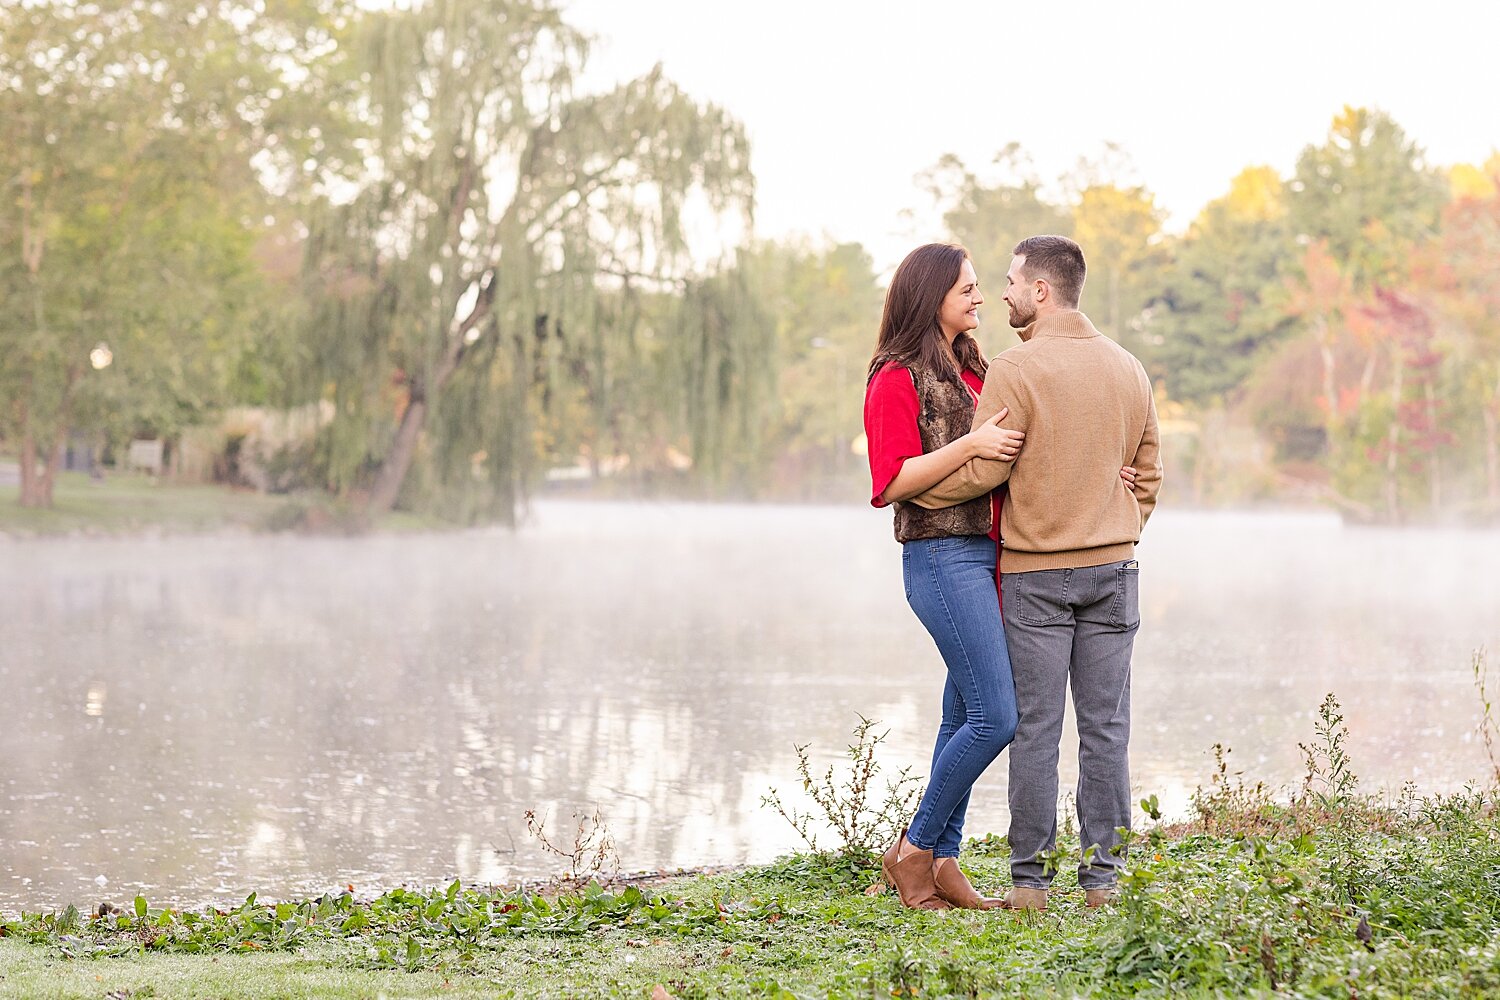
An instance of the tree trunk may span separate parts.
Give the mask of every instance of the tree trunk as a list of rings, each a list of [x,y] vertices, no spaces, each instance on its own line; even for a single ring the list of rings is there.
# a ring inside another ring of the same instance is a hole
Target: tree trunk
[[[66,436],[66,428],[57,432],[45,457],[41,459],[37,451],[37,442],[33,431],[29,426],[22,434],[20,464],[20,506],[32,508],[50,508],[53,504],[54,492],[57,476],[61,463]]]
[[[1362,438],[1366,428],[1367,417],[1364,403],[1372,389],[1374,380],[1376,364],[1376,357],[1373,350],[1367,360],[1361,375],[1356,410],[1356,415],[1358,422],[1358,432]]]
[[[67,421],[63,420],[55,432],[53,441],[45,462],[41,479],[46,498],[46,506],[51,506],[58,473],[62,464],[68,431]]]
[[[46,462],[39,466],[37,433],[32,414],[30,396],[31,380],[27,377],[18,406],[21,436],[18,460],[20,477],[19,505],[28,508],[50,508],[52,504],[52,479],[47,473]]]
[[[408,405],[403,413],[391,447],[381,464],[365,506],[365,512],[370,515],[386,513],[393,508],[412,464],[429,407],[429,391],[440,392],[458,369],[471,343],[469,335],[488,315],[491,309],[496,281],[492,272],[481,279],[479,297],[470,313],[460,324],[449,341],[449,345],[429,379],[413,378]]]
[[[22,413],[20,450],[19,458],[20,486],[19,502],[21,507],[36,508],[50,507],[52,499],[49,491],[44,491],[42,484],[38,478],[35,443],[29,411],[23,404]]]
[[[1497,381],[1492,397],[1486,401],[1482,408],[1485,444],[1487,495],[1492,511],[1500,514],[1500,381]]]
[[[1431,512],[1435,514],[1442,507],[1442,489],[1440,453],[1435,437],[1428,437],[1431,444],[1429,452],[1429,469],[1428,473],[1430,493]],[[1429,434],[1435,436],[1438,426],[1437,415],[1437,404],[1433,382],[1429,378],[1424,387]]]
[[[24,380],[19,404],[21,433],[21,444],[19,460],[20,482],[19,505],[28,508],[50,508],[52,504],[51,483],[38,475],[36,445],[31,406],[32,374],[29,370]],[[45,245],[45,227],[33,225],[34,202],[30,168],[22,171],[21,228],[22,256],[26,269],[31,296],[32,320],[38,333],[45,331],[43,299],[39,273]]]
[[[1337,403],[1336,358],[1333,347],[1332,336],[1325,320],[1320,320],[1317,327],[1316,338],[1322,363],[1323,391],[1325,399],[1325,444],[1329,460],[1330,471],[1335,465],[1338,452],[1337,441],[1338,420]]]
[[[24,507],[49,508],[53,505],[53,493],[70,425],[71,405],[81,374],[81,368],[73,367],[68,370],[49,450],[39,464],[37,432],[32,422],[31,408],[28,401],[21,404],[22,433],[21,452],[19,459],[21,484],[20,493],[20,505]],[[30,387],[28,379],[27,393]]]
[[[53,500],[51,483],[43,477],[39,479],[34,476],[30,481],[22,479],[20,497],[19,503],[23,508],[43,509],[52,508]]]
[[[1226,454],[1224,428],[1225,424],[1223,407],[1218,406],[1199,417],[1193,457],[1193,475],[1192,490],[1193,502],[1200,505],[1210,501],[1212,497],[1214,484],[1224,478],[1226,471],[1220,457]]]
[[[1110,333],[1115,339],[1117,343],[1123,343],[1124,339],[1120,324],[1119,286],[1120,282],[1118,265],[1110,268],[1109,277],[1109,313]]]
[[[1393,412],[1387,439],[1386,480],[1385,485],[1387,516],[1392,523],[1399,523],[1400,519],[1398,476],[1400,472],[1399,452],[1400,440],[1400,408],[1403,388],[1404,360],[1398,355],[1395,359],[1393,367],[1393,384],[1392,388]]]
[[[366,505],[367,511],[372,514],[387,513],[393,508],[412,463],[427,411],[426,400],[414,392],[403,414],[391,447],[380,467]]]

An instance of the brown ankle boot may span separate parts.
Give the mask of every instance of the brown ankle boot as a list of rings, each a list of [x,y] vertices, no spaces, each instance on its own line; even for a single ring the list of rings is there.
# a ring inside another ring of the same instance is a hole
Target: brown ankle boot
[[[1004,907],[1004,899],[984,897],[979,894],[961,871],[956,859],[950,857],[937,859],[934,868],[935,895],[955,907],[973,909],[997,909]]]
[[[1095,909],[1114,903],[1118,896],[1118,891],[1113,887],[1099,888],[1087,889],[1085,894],[1086,908]]]
[[[1047,898],[1048,894],[1046,889],[1026,887],[1013,887],[1006,894],[1003,900],[1004,908],[1016,910],[1027,910],[1045,912],[1047,908]]]
[[[897,841],[885,854],[882,861],[882,871],[887,882],[896,888],[902,903],[907,907],[934,910],[946,910],[950,905],[936,895],[933,873],[933,855],[931,850],[913,850],[900,859],[900,849],[903,843],[909,843],[904,829]]]

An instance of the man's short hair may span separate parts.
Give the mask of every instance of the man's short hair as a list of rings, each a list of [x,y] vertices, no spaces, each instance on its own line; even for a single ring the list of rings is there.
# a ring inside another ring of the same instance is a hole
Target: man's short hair
[[[1013,249],[1013,254],[1026,258],[1021,271],[1030,279],[1041,278],[1047,280],[1063,306],[1077,308],[1086,277],[1086,263],[1080,246],[1069,238],[1056,235],[1038,235],[1023,240]]]

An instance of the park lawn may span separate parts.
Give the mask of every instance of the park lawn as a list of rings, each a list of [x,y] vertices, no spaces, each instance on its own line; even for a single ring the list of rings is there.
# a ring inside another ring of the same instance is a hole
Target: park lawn
[[[321,522],[305,517],[310,507],[328,507],[328,499],[265,494],[218,485],[180,484],[139,474],[112,474],[97,482],[84,473],[66,472],[59,475],[52,509],[32,509],[19,506],[19,485],[0,485],[0,536],[30,537],[81,534],[85,535],[188,534],[243,530],[256,531],[290,530]],[[379,519],[374,527],[384,531],[419,530],[451,526],[430,517],[394,512]],[[337,530],[339,514],[322,519],[324,530]]]
[[[1095,991],[1087,976],[1058,968],[1052,957],[1065,945],[1091,942],[1109,920],[1083,911],[1081,892],[1061,893],[1046,914],[990,913],[919,913],[903,910],[890,891],[872,899],[864,891],[877,875],[874,869],[816,856],[802,856],[733,876],[684,879],[654,897],[684,904],[699,921],[645,921],[508,938],[469,955],[439,945],[409,965],[399,944],[389,958],[371,958],[369,937],[319,942],[287,952],[249,951],[186,955],[135,949],[113,957],[67,958],[58,942],[30,943],[0,938],[0,995],[44,998],[153,997],[350,997],[649,997],[658,984],[675,997],[908,996],[1076,995]],[[968,858],[965,867],[996,882],[1004,865],[993,858]]]
[[[341,960],[338,947],[320,946],[299,954],[280,953],[213,956],[146,954],[120,959],[57,961],[41,949],[14,941],[0,940],[0,996],[41,1000],[120,998],[230,997],[283,998],[392,998],[440,995],[458,997],[494,997],[495,988],[476,979],[457,983],[458,989],[443,990],[443,977],[432,973],[401,974],[354,968]]]
[[[1276,805],[1257,792],[1225,785],[1201,795],[1195,822],[1155,828],[1135,839],[1121,901],[1101,912],[1086,912],[1073,875],[1064,868],[1047,913],[906,912],[890,892],[869,893],[879,877],[872,856],[798,855],[735,873],[695,876],[648,888],[592,885],[549,896],[460,886],[394,890],[372,901],[341,893],[295,904],[260,903],[195,918],[138,904],[103,920],[73,914],[0,918],[0,997],[648,997],[659,984],[673,997],[899,997],[1173,996],[1464,997],[1500,994],[1500,829],[1493,790],[1382,805],[1350,797]],[[968,843],[962,862],[981,888],[1004,885],[1009,857],[1002,837]]]

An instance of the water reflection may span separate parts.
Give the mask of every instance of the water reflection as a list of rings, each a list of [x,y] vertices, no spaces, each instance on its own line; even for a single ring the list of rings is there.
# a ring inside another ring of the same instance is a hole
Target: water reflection
[[[792,744],[811,741],[821,760],[838,757],[858,712],[880,718],[892,729],[890,765],[926,763],[942,668],[901,595],[898,552],[882,515],[858,509],[548,504],[526,531],[375,539],[250,538],[28,541],[0,545],[0,685],[10,708],[0,738],[0,910],[134,896],[184,903],[299,894],[350,883],[365,890],[451,878],[502,881],[557,869],[525,833],[524,810],[536,809],[559,839],[598,804],[628,868],[766,859],[794,845],[795,834],[758,804],[767,786],[795,789]],[[1346,707],[1356,765],[1368,784],[1450,789],[1483,772],[1467,663],[1475,646],[1500,647],[1500,577],[1474,571],[1500,560],[1500,534],[1351,530],[1321,516],[1190,515],[1163,512],[1142,549],[1145,623],[1135,659],[1135,783],[1177,811],[1208,774],[1207,748],[1219,740],[1235,748],[1230,763],[1279,783],[1294,782],[1322,693],[1335,689]],[[983,781],[970,816],[972,832],[1005,826],[1003,766]]]

